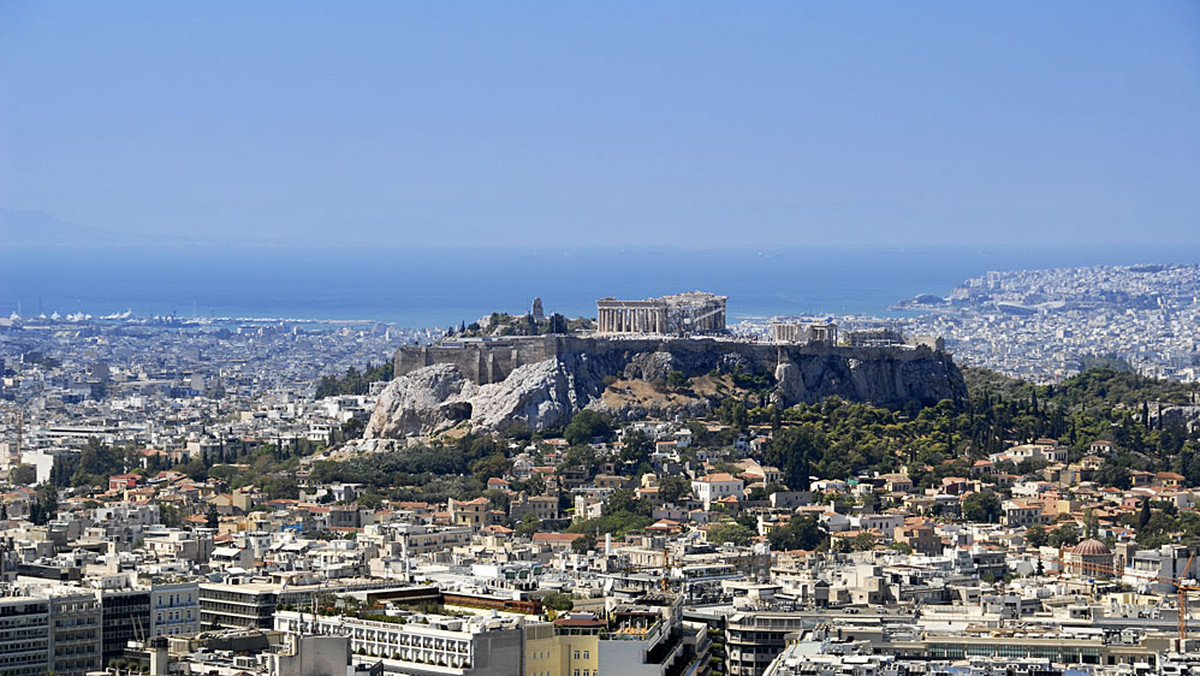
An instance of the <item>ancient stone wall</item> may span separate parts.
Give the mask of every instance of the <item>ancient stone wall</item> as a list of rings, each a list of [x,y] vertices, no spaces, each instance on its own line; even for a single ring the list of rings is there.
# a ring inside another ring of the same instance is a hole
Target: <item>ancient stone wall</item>
[[[453,342],[438,346],[405,346],[396,351],[395,370],[397,377],[432,364],[454,364],[469,381],[480,385],[501,382],[520,366],[556,359],[568,362],[572,369],[585,369],[591,377],[624,376],[638,371],[646,357],[658,355],[659,370],[680,370],[689,378],[715,370],[727,372],[737,367],[749,373],[771,373],[777,382],[780,402],[788,405],[834,395],[853,400],[892,404],[915,400],[926,403],[942,399],[966,396],[962,376],[949,354],[926,346],[864,347],[835,346],[825,343],[795,344],[762,343],[712,338],[594,337],[556,335]]]

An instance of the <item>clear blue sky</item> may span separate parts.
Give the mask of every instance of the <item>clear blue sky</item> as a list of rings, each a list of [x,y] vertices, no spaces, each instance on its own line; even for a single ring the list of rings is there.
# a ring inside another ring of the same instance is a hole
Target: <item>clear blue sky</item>
[[[0,207],[45,211],[64,221],[114,230],[310,242],[339,238],[386,243],[560,245],[605,243],[756,247],[783,244],[1149,242],[1200,241],[1200,3],[1190,0],[934,2],[341,2],[42,2],[3,0],[0,4]]]

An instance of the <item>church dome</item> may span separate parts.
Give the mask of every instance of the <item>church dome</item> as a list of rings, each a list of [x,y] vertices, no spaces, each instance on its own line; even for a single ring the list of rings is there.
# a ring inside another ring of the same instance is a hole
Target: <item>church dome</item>
[[[1073,554],[1084,556],[1108,556],[1112,553],[1107,546],[1101,541],[1094,539],[1088,539],[1081,542],[1071,550]]]

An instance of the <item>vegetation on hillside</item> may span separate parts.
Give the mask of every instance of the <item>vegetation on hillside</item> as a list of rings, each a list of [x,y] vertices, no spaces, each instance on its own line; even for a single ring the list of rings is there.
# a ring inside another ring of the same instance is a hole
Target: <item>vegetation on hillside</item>
[[[506,313],[494,312],[490,315],[476,322],[462,323],[456,328],[452,326],[447,333],[448,337],[517,336],[531,336],[569,333],[594,328],[594,321],[582,317],[570,319],[556,312],[539,320],[529,314],[513,315]]]
[[[807,488],[809,476],[845,479],[866,471],[890,472],[905,464],[918,485],[926,488],[944,476],[967,476],[970,462],[1030,440],[1049,437],[1069,446],[1072,461],[1084,456],[1093,440],[1113,441],[1118,451],[1098,474],[1103,484],[1120,486],[1128,481],[1128,470],[1173,471],[1184,475],[1190,485],[1200,485],[1200,436],[1178,424],[1164,424],[1149,412],[1157,402],[1185,404],[1200,397],[1200,387],[1169,381],[1159,381],[1112,369],[1091,370],[1055,385],[1035,386],[987,371],[968,369],[965,373],[971,395],[965,402],[943,401],[928,408],[894,410],[862,403],[849,403],[836,398],[781,410],[772,406],[750,409],[743,414],[735,407],[727,419],[734,425],[770,424],[777,429],[765,452],[766,461],[783,469],[790,488]]]
[[[342,376],[324,376],[318,382],[316,390],[316,398],[344,395],[363,395],[369,392],[371,383],[379,381],[388,381],[393,378],[394,370],[394,363],[389,360],[378,365],[368,364],[362,372],[350,366]]]

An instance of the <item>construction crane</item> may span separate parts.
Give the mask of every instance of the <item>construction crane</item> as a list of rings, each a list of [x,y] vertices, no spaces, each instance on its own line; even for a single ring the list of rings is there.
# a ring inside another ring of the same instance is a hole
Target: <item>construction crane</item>
[[[1178,632],[1181,650],[1189,635],[1188,616],[1188,595],[1193,592],[1200,592],[1200,584],[1186,584],[1183,576],[1173,578],[1135,570],[1121,569],[1096,563],[1080,561],[1068,561],[1058,556],[1043,556],[1039,551],[1038,558],[1039,562],[1050,562],[1058,564],[1061,570],[1068,569],[1086,574],[1088,573],[1105,575],[1117,578],[1126,577],[1134,577],[1150,582],[1161,582],[1175,587],[1177,598]],[[1185,575],[1190,571],[1195,555],[1192,551],[1183,570]]]
[[[672,561],[669,547],[665,546],[661,553],[661,565],[648,565],[634,566],[630,565],[622,567],[622,572],[628,573],[633,572],[656,571],[661,571],[661,577],[659,581],[659,587],[662,591],[667,592],[671,591],[670,582],[670,573]]]

